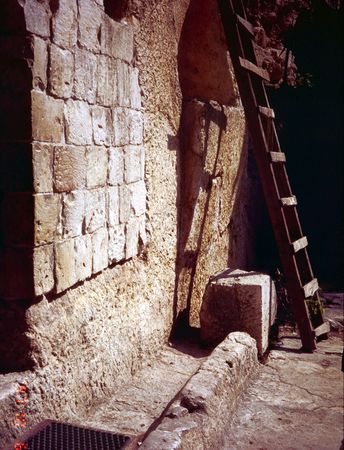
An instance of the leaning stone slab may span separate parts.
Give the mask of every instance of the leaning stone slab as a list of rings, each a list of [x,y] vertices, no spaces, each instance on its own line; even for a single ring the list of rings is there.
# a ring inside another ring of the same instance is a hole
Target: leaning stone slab
[[[276,313],[276,294],[274,284],[269,276],[261,273],[227,269],[210,278],[204,297],[200,314],[201,330],[201,337],[204,342],[214,345],[222,341],[229,332],[240,331],[246,332],[256,340],[259,355],[263,355],[268,347],[269,330],[275,319]]]

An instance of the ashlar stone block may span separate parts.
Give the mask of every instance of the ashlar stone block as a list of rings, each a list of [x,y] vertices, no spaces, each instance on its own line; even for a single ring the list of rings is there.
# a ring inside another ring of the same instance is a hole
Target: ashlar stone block
[[[139,221],[135,218],[131,218],[127,224],[126,225],[126,248],[125,246],[126,259],[132,258],[138,254],[138,249],[139,227]]]
[[[33,254],[33,265],[34,287],[34,294],[38,296],[49,292],[53,290],[55,281],[54,280],[54,248],[53,244],[49,244],[51,245],[46,245],[35,248]]]
[[[36,1],[38,0],[27,0],[24,2],[24,8],[25,22],[27,31],[42,37],[50,37],[50,18],[51,14],[48,0]]]
[[[119,185],[123,183],[124,177],[124,154],[122,148],[109,148],[109,170],[108,183],[111,185]]]
[[[66,103],[65,108],[66,136],[67,143],[72,144],[81,145],[92,144],[92,123],[90,109],[89,105],[86,103],[81,101],[69,99]]]
[[[132,210],[136,216],[140,216],[145,213],[146,207],[146,189],[145,184],[143,180],[136,182],[128,185],[128,189],[130,190],[131,196],[131,206]]]
[[[143,120],[142,113],[139,111],[134,110],[130,110],[128,114],[129,118],[129,140],[130,144],[139,145],[143,143]]]
[[[99,39],[100,29],[102,18],[102,11],[100,7],[92,0],[83,0],[79,2],[79,42],[81,46],[96,52],[100,50],[100,46]]]
[[[119,224],[119,191],[117,186],[113,187],[109,187],[108,190],[108,223],[110,227],[114,227]]]
[[[130,122],[128,110],[124,108],[114,108],[112,111],[113,122],[114,136],[114,140],[113,142],[114,146],[124,146],[129,144],[130,128]]]
[[[54,183],[55,189],[59,192],[70,191],[84,187],[86,180],[86,173],[87,167],[84,147],[68,146],[62,146],[60,147],[55,147],[54,162]]]
[[[100,228],[92,234],[93,263],[93,273],[97,273],[105,269],[108,265],[108,232],[106,228]]]
[[[64,101],[57,99],[55,99],[40,92],[33,90],[31,94],[32,104],[32,134],[34,140],[59,143],[63,140],[64,136],[63,113]]]
[[[117,78],[116,65],[115,61],[111,58],[105,55],[98,55],[97,76],[97,104],[105,106],[115,106],[117,103]]]
[[[130,94],[131,86],[130,71],[130,67],[125,63],[121,61],[117,60],[116,62],[117,84],[117,102],[119,106],[124,107],[130,107],[130,100],[131,102]]]
[[[85,212],[85,208],[84,191],[74,191],[67,194],[64,194],[62,200],[62,234],[63,238],[73,237],[81,235]]]
[[[77,281],[82,281],[91,276],[92,274],[92,240],[91,235],[84,235],[75,238],[74,242],[75,258],[75,265],[76,275]]]
[[[33,87],[40,90],[44,91],[47,86],[47,78],[48,56],[48,49],[47,42],[43,39],[33,35],[32,39],[33,51],[34,55],[32,71],[33,81]]]
[[[100,145],[110,146],[111,144],[113,131],[112,124],[111,110],[107,108],[99,106],[93,106],[92,109],[93,138],[95,144]]]
[[[132,61],[133,57],[134,40],[133,29],[130,25],[120,23],[113,20],[105,14],[104,16],[101,28],[101,53],[120,59],[129,63]]]
[[[87,232],[91,233],[102,227],[104,227],[106,222],[106,193],[105,189],[96,189],[85,192],[85,226]]]
[[[139,181],[142,177],[142,161],[143,157],[142,155],[143,151],[143,147],[139,146],[129,146],[125,148],[125,181],[128,183]]]
[[[52,144],[43,144],[35,142],[32,148],[32,157],[33,177],[34,191],[37,193],[53,193],[53,169],[54,147]]]
[[[72,53],[68,50],[64,50],[53,44],[51,44],[50,51],[50,59],[49,82],[49,92],[53,95],[62,98],[69,98],[72,94],[74,75],[74,58]]]
[[[86,50],[77,48],[75,52],[75,71],[74,86],[73,91],[76,98],[87,101],[87,102],[92,104],[96,102],[97,84],[98,77],[97,66],[97,56]]]
[[[108,244],[109,264],[121,261],[125,259],[125,226],[124,224],[118,225],[109,228],[109,240]]]
[[[34,194],[34,239],[35,245],[40,245],[54,242],[56,236],[58,231],[58,227],[61,207],[60,196],[57,194]]]
[[[61,47],[71,49],[76,45],[77,39],[77,4],[76,0],[59,0],[57,9],[54,13],[52,19],[52,38],[53,42]]]
[[[67,289],[72,286],[78,281],[76,273],[75,245],[75,239],[69,239],[62,242],[56,243],[55,248],[55,259],[56,257],[55,265],[56,287],[56,292],[59,293]]]
[[[141,92],[139,84],[139,70],[136,68],[130,68],[130,107],[134,109],[140,109],[141,107]]]
[[[259,355],[263,355],[268,347],[269,330],[275,319],[276,313],[276,296],[274,284],[269,276],[261,273],[228,269],[210,278],[204,297],[200,313],[201,339],[209,344],[216,345],[224,339],[232,331],[244,331],[251,335],[256,341]]]
[[[91,146],[86,148],[87,168],[87,188],[93,188],[102,187],[106,185],[108,173],[108,149],[104,147]]]
[[[131,215],[131,193],[129,187],[126,185],[123,185],[119,186],[119,215],[120,223],[122,224],[127,223]]]

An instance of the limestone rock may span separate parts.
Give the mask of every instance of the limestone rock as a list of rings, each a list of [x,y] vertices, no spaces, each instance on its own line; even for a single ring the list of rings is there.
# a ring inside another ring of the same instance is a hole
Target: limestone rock
[[[143,148],[139,146],[128,146],[125,150],[125,179],[128,184],[133,182],[138,181],[142,178],[142,158]]]
[[[93,136],[95,144],[99,145],[103,145],[110,146],[112,139],[112,122],[111,113],[110,109],[98,106],[94,106],[92,109]]]
[[[81,235],[85,212],[85,208],[84,191],[73,191],[67,194],[63,194],[62,209],[62,237],[64,238],[73,237]]]
[[[100,8],[96,5],[94,1],[90,0],[82,0],[79,4],[79,42],[81,46],[86,48],[92,51],[98,52],[100,48],[99,37],[100,28],[102,19],[102,12]]]
[[[46,293],[50,292],[54,287],[54,249],[53,244],[38,247],[34,249],[33,257],[34,279],[34,291],[36,296]]]
[[[92,126],[91,115],[89,105],[85,102],[70,99],[66,102],[65,109],[66,133],[66,139],[67,143],[79,145],[92,144]]]
[[[59,0],[58,5],[58,9],[53,13],[52,22],[52,38],[53,42],[61,47],[71,49],[76,45],[77,39],[77,4],[76,0]]]
[[[90,235],[80,236],[75,238],[74,243],[75,257],[76,277],[78,281],[82,281],[91,276],[92,274],[92,240]]]
[[[47,79],[48,57],[48,48],[47,43],[44,39],[34,36],[33,37],[33,44],[34,57],[32,70],[33,82],[33,87],[36,89],[45,90],[47,86]]]
[[[71,52],[67,50],[63,50],[56,45],[52,44],[50,48],[50,59],[49,82],[49,90],[52,95],[57,97],[64,98],[69,98],[72,94],[74,75],[74,58]]]
[[[108,150],[104,147],[92,146],[86,148],[87,170],[87,183],[86,181],[87,188],[93,188],[106,186],[105,185],[107,181],[108,169]]]
[[[69,146],[63,146],[59,147],[55,147],[54,168],[54,184],[55,188],[58,192],[69,191],[81,188],[85,186],[86,178],[86,164],[85,151],[83,147]]]
[[[54,149],[53,145],[49,144],[41,144],[36,142],[33,145],[32,155],[33,159],[33,175],[34,191],[38,193],[39,192],[44,192],[48,193],[53,191],[53,165]]]
[[[134,40],[133,37],[133,29],[128,25],[116,22],[106,15],[104,17],[101,28],[101,53],[120,59],[129,63],[132,61],[133,55]]]
[[[93,273],[97,273],[104,269],[108,266],[108,233],[106,228],[101,228],[93,233],[92,237],[93,269]]]
[[[35,194],[34,199],[34,217],[35,215],[34,228],[35,244],[44,244],[54,242],[57,233],[61,206],[60,201],[60,196],[57,194]]]
[[[56,263],[55,267],[56,281],[56,289],[57,293],[61,292],[74,285],[77,281],[75,251],[74,245],[75,241],[74,239],[69,239],[65,241],[60,242],[55,245],[55,251]]]
[[[123,152],[121,148],[111,148],[109,151],[109,172],[108,181],[110,185],[118,185],[123,183],[124,175],[124,157]]]
[[[125,224],[117,225],[109,228],[109,240],[108,244],[109,262],[112,263],[122,261],[125,257]]]
[[[113,59],[105,55],[98,55],[97,78],[97,104],[105,106],[115,106],[117,102],[117,76],[115,62]]]
[[[106,217],[105,210],[106,212],[106,200],[105,189],[94,189],[86,192],[85,197],[85,227],[87,232],[91,233],[105,225]]]
[[[119,187],[115,186],[113,187],[109,187],[108,190],[108,204],[107,202],[108,210],[108,222],[110,227],[114,227],[119,224],[119,197],[118,188]]]
[[[97,84],[97,80],[99,84],[101,81],[97,75],[97,60],[97,56],[90,52],[86,50],[77,48],[75,51],[75,69],[74,86],[73,90],[74,94],[77,99],[84,100],[92,104],[96,102]]]
[[[32,99],[32,132],[34,140],[59,143],[62,141],[64,128],[63,121],[63,101],[48,96],[43,93],[33,90],[31,95]]]

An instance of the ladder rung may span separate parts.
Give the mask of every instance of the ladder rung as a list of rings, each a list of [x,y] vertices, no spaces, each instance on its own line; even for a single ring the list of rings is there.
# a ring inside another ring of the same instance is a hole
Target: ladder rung
[[[285,197],[280,199],[282,206],[293,206],[297,205],[297,200],[295,196],[290,196],[292,197]]]
[[[317,279],[314,279],[312,280],[304,286],[303,287],[304,293],[306,298],[313,296],[314,294],[319,288]]]
[[[258,106],[259,112],[262,115],[268,118],[273,119],[275,118],[275,114],[273,109],[271,108],[260,106]]]
[[[254,26],[249,22],[240,16],[241,15],[236,14],[236,17],[238,22],[245,32],[247,32],[253,39],[254,35]]]
[[[316,337],[326,334],[330,332],[330,326],[329,322],[325,322],[319,326],[318,327],[314,329],[314,332]]]
[[[286,157],[284,153],[282,152],[270,152],[271,161],[274,162],[286,162]]]
[[[239,61],[242,68],[247,70],[257,76],[269,82],[270,80],[269,74],[266,70],[262,68],[257,66],[251,62],[246,59],[239,57]]]
[[[291,244],[293,248],[294,252],[295,253],[307,247],[308,244],[307,237],[305,236],[295,241]]]

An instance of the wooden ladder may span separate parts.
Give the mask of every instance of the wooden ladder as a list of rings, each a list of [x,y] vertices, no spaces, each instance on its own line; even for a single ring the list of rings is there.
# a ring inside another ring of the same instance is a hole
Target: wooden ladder
[[[269,81],[269,73],[258,65],[254,48],[254,26],[247,21],[245,9],[241,0],[218,0],[220,12],[228,46],[246,117],[248,128],[252,139],[253,149],[261,181],[285,276],[288,295],[291,300],[304,351],[311,352],[316,349],[316,338],[321,336],[326,339],[329,326],[323,319],[320,298],[318,292],[319,287],[317,281],[314,277],[307,250],[307,238],[303,235],[296,207],[297,201],[291,189],[285,166],[286,156],[281,150],[274,122],[275,112],[270,108],[265,88],[264,81]],[[306,304],[312,304],[311,309]]]

